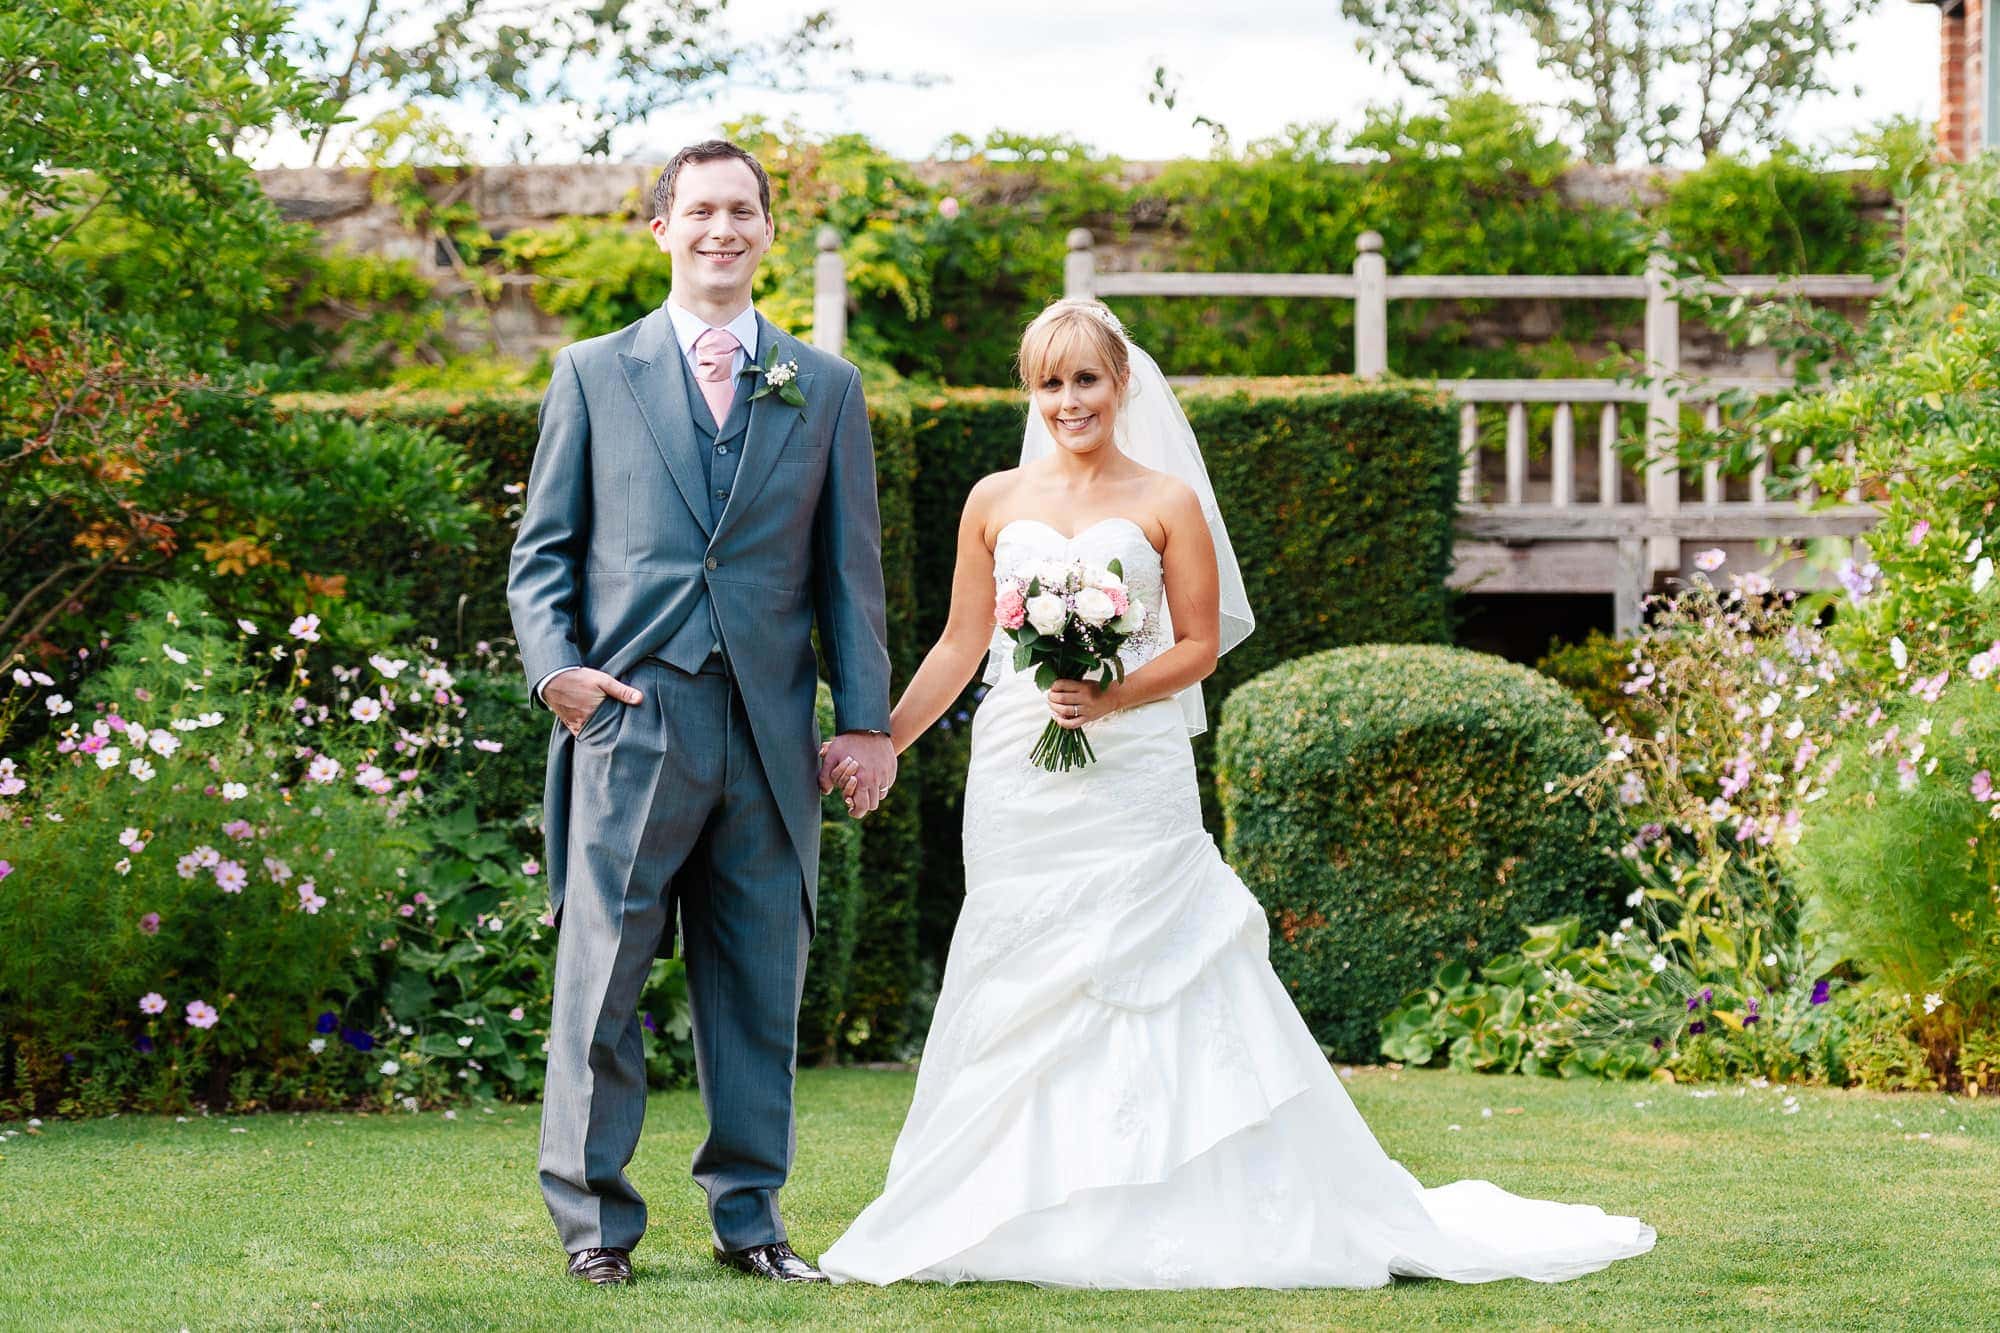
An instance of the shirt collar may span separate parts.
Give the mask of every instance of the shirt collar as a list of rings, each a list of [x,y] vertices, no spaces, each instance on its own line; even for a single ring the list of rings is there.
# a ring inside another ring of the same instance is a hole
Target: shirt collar
[[[692,358],[695,341],[710,327],[705,321],[668,300],[665,307],[674,328],[679,346],[684,358]],[[748,306],[722,327],[737,338],[750,362],[755,362],[758,355],[759,330],[754,306]]]

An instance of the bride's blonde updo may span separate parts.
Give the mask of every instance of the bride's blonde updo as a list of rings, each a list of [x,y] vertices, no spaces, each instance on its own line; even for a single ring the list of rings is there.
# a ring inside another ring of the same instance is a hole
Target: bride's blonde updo
[[[1030,391],[1049,377],[1088,359],[1104,365],[1121,386],[1130,384],[1130,359],[1120,324],[1107,306],[1093,298],[1077,297],[1057,300],[1040,313],[1025,330],[1017,358],[1017,372],[1022,386]]]

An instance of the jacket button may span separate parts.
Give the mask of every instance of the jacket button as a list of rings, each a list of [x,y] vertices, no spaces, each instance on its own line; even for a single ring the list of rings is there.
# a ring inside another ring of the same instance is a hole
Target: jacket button
[[[714,557],[708,557],[705,561],[705,568],[711,571],[716,570],[719,566],[719,560]]]
[[[729,492],[725,489],[718,489],[715,493],[715,498],[719,500],[727,500],[729,496]]]

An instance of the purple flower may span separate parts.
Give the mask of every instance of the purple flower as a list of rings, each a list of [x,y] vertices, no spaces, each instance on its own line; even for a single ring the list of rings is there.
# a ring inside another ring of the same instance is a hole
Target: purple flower
[[[340,1033],[341,1039],[358,1051],[366,1053],[375,1047],[375,1039],[366,1032],[349,1028],[341,1028]]]
[[[1706,1028],[1705,1022],[1697,1020],[1689,1023],[1687,1029],[1690,1035],[1699,1035],[1705,1032]]]
[[[1695,1011],[1698,1007],[1700,1003],[1699,997],[1695,996],[1690,996],[1686,1002],[1686,1006],[1689,1012]]]
[[[1761,1003],[1756,998],[1752,998],[1747,1001],[1747,1014],[1743,1021],[1745,1028],[1760,1021],[1759,1007]]]
[[[1816,983],[1810,998],[1810,1004],[1816,1006],[1828,1003],[1830,996],[1830,980],[1822,979]]]
[[[643,1014],[643,1025],[647,1030],[657,1033],[658,1029],[650,1012]]]
[[[138,923],[138,927],[142,933],[149,935],[157,935],[161,925],[161,915],[156,912],[149,912],[141,917]]]
[[[151,1037],[142,1035],[135,1040],[134,1047],[140,1054],[151,1054],[155,1049],[155,1044]]]
[[[316,1031],[321,1034],[326,1034],[334,1032],[338,1026],[337,1015],[332,1011],[325,1011],[318,1016],[315,1025]]]
[[[1652,1041],[1652,1048],[1656,1051],[1663,1049],[1664,1042],[1661,1038],[1656,1037]]]

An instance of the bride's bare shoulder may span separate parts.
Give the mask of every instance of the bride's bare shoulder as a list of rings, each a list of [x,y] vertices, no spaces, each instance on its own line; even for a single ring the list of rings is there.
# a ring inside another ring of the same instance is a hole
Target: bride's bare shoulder
[[[962,516],[962,528],[973,528],[982,533],[990,549],[994,538],[993,528],[996,518],[1005,511],[1018,493],[1023,469],[1017,467],[988,474],[977,481],[968,493]]]

